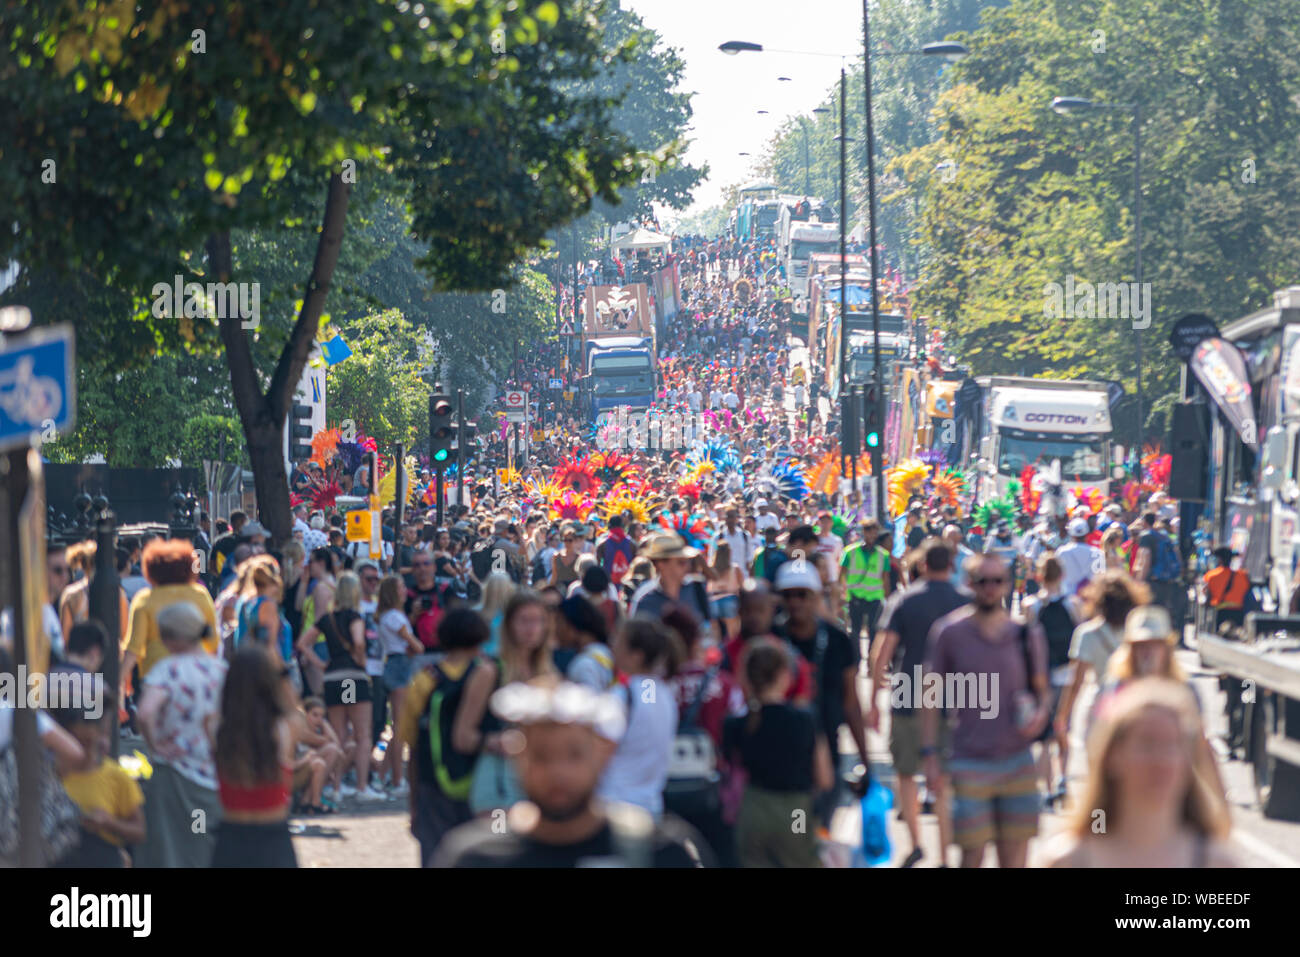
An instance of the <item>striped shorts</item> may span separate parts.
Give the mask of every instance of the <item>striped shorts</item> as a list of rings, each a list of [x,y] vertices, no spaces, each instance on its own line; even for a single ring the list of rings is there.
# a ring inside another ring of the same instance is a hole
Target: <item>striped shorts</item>
[[[965,850],[981,849],[990,841],[1010,841],[1027,840],[1038,833],[1038,818],[1041,802],[1032,750],[1026,749],[1010,757],[997,759],[953,759],[948,764],[954,795],[953,813],[954,841]]]

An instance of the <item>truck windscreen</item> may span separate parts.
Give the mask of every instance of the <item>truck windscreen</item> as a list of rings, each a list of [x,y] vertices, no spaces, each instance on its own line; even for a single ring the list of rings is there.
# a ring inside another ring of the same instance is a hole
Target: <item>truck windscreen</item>
[[[593,358],[593,374],[600,375],[620,375],[649,374],[652,370],[648,359],[642,355],[630,355],[624,356],[615,355],[611,356],[597,356]]]
[[[1016,433],[1004,431],[1000,435],[998,459],[998,473],[1018,477],[1027,465],[1033,465],[1038,471],[1048,467],[1054,459],[1060,459],[1062,479],[1067,482],[1075,480],[1101,481],[1107,478],[1105,470],[1105,437],[1083,435],[1077,436],[1052,435],[1041,433]]]
[[[790,257],[794,260],[808,260],[813,253],[824,252],[831,245],[838,244],[838,237],[831,235],[824,241],[796,240],[791,243]]]

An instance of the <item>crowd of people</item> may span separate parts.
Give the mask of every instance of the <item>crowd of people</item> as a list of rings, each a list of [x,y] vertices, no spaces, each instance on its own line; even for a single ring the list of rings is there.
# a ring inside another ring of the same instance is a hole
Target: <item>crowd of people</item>
[[[204,525],[196,541],[161,538],[122,543],[123,632],[110,640],[67,575],[73,551],[50,550],[51,639],[60,668],[100,671],[105,655],[120,655],[121,685],[104,693],[148,758],[150,775],[139,781],[108,757],[108,722],[61,710],[42,717],[40,735],[82,816],[64,863],[160,866],[294,866],[290,816],[331,815],[358,802],[405,801],[422,866],[817,866],[834,860],[833,817],[883,771],[868,752],[868,733],[888,730],[896,805],[911,839],[902,867],[927,859],[978,867],[991,843],[1002,866],[1024,866],[1043,814],[1058,808],[1072,816],[1044,859],[1061,866],[1228,864],[1226,803],[1193,691],[1176,663],[1185,595],[1171,503],[1157,495],[1136,512],[1113,500],[1100,511],[980,525],[963,508],[919,497],[885,524],[847,487],[829,495],[775,480],[781,461],[812,461],[835,448],[834,412],[818,405],[817,370],[794,355],[778,277],[765,267],[762,242],[686,243],[685,300],[660,344],[664,409],[708,415],[711,436],[736,454],[701,471],[698,448],[624,448],[621,478],[638,483],[637,499],[571,506],[540,490],[568,460],[596,449],[596,429],[565,416],[512,482],[467,476],[465,502],[407,508],[400,526],[388,511],[380,556],[347,539],[341,512],[295,506],[292,538],[281,543],[243,512]],[[1068,763],[1073,721],[1086,722],[1090,770],[1071,792]],[[1227,611],[1244,601],[1228,554],[1211,590]],[[939,846],[924,847],[920,819],[937,815]],[[539,377],[560,365],[550,353],[528,361]],[[12,708],[0,708],[0,751],[5,745]],[[1099,808],[1113,823],[1099,833],[1092,823]]]

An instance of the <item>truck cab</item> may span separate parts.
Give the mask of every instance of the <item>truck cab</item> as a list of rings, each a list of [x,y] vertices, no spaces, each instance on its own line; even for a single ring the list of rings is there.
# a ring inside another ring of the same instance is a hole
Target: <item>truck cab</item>
[[[1059,461],[1062,489],[1096,489],[1104,496],[1109,495],[1111,456],[1110,441],[1112,429],[1107,386],[1098,382],[987,376],[976,379],[984,394],[983,411],[981,418],[979,499],[984,500],[1005,495],[1012,480],[1018,481],[1027,464],[1041,472]]]
[[[788,236],[781,248],[781,255],[786,267],[787,277],[798,315],[806,315],[808,311],[809,281],[809,270],[811,258],[814,254],[829,252],[838,247],[839,241],[838,223],[803,222],[794,221],[789,224]]]
[[[583,381],[585,394],[593,417],[605,410],[625,405],[633,409],[645,409],[653,405],[657,389],[656,360],[653,338],[638,336],[615,336],[588,340],[584,346],[585,375]]]

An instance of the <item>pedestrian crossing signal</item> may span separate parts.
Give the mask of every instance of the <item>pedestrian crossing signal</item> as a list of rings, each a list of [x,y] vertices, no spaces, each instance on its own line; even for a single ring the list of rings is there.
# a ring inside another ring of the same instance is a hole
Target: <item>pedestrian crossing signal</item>
[[[880,441],[880,436],[878,431],[871,431],[866,434],[866,442],[867,448],[875,448],[879,447]]]

